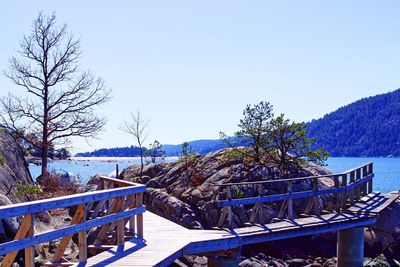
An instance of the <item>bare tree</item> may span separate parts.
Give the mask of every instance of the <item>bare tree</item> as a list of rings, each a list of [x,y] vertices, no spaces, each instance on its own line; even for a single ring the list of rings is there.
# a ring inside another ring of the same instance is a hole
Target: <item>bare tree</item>
[[[56,15],[46,16],[40,13],[33,23],[31,34],[25,36],[20,43],[19,56],[11,58],[9,69],[3,73],[15,84],[22,87],[26,93],[24,97],[20,97],[10,94],[0,100],[0,107],[2,111],[0,115],[1,122],[5,127],[14,132],[15,136],[31,143],[41,151],[42,159],[42,165],[41,176],[47,175],[47,160],[49,148],[55,144],[65,144],[70,137],[77,136],[87,138],[96,136],[105,124],[105,119],[95,114],[95,107],[104,103],[110,99],[110,91],[101,79],[95,77],[90,71],[80,71],[78,61],[81,54],[80,49],[80,40],[74,38],[72,34],[67,33],[67,25],[57,26],[56,21]],[[33,140],[28,136],[40,136],[37,140]]]
[[[141,163],[140,176],[142,176],[143,169],[144,165],[144,149],[143,145],[146,140],[148,136],[148,125],[149,121],[143,118],[140,111],[138,110],[135,114],[131,113],[131,120],[129,121],[125,121],[123,125],[120,129],[125,132],[132,135],[135,139],[138,146],[140,150],[140,157]]]

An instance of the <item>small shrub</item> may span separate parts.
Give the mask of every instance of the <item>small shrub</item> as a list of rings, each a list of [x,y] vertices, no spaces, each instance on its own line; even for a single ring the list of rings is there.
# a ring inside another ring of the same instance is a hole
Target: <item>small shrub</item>
[[[245,152],[245,148],[235,148],[225,151],[224,153],[221,157],[217,158],[221,161],[227,161],[236,159],[240,159],[243,160],[246,156]]]
[[[243,198],[245,197],[245,193],[239,188],[237,188],[234,192],[234,198]]]
[[[26,184],[21,182],[17,182],[15,186],[17,187],[15,195],[16,197],[27,196],[37,195],[43,192],[41,186],[37,185]]]
[[[6,160],[4,156],[0,153],[0,165],[3,166],[6,164]]]

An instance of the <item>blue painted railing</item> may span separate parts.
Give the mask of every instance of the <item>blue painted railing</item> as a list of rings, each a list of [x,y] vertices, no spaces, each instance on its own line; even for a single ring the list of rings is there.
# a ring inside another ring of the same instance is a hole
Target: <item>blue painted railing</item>
[[[79,262],[86,262],[88,247],[86,234],[88,230],[97,227],[101,227],[95,240],[94,247],[101,249],[103,241],[105,241],[110,233],[114,233],[117,245],[123,245],[127,236],[134,237],[143,238],[143,214],[145,210],[143,203],[143,194],[146,190],[146,186],[130,182],[106,177],[100,177],[97,191],[29,202],[5,206],[0,207],[0,219],[4,219],[19,216],[22,218],[22,223],[13,241],[0,244],[0,254],[5,256],[0,266],[11,266],[19,250],[25,249],[25,266],[34,266],[33,251],[34,246],[60,238],[62,238],[59,246],[54,254],[51,263],[60,262],[63,254],[74,233],[78,234],[79,258]],[[77,206],[76,212],[69,226],[63,228],[41,233],[34,233],[34,214],[42,212],[62,208],[72,207]]]
[[[221,199],[216,201],[216,205],[222,209],[218,225],[222,227],[227,219],[227,226],[231,228],[233,221],[232,207],[243,205],[250,205],[254,204],[249,222],[253,223],[262,209],[262,204],[274,202],[283,201],[278,217],[282,218],[287,210],[287,219],[294,219],[293,204],[293,200],[298,199],[309,199],[304,213],[309,214],[313,211],[315,215],[320,215],[321,209],[320,200],[320,196],[328,196],[334,199],[334,209],[337,211],[345,210],[347,206],[359,201],[361,197],[366,195],[372,191],[373,173],[373,163],[368,163],[343,173],[315,176],[284,179],[249,182],[229,183],[219,185],[222,191],[226,190],[226,199]],[[249,197],[233,198],[232,190],[240,190],[248,186],[257,187],[258,196]],[[268,186],[274,183],[281,183],[286,185],[287,193],[268,195]],[[308,182],[311,186],[311,190],[293,192],[293,185],[301,182]],[[318,184],[318,180],[323,178],[331,179],[334,187],[319,189]]]

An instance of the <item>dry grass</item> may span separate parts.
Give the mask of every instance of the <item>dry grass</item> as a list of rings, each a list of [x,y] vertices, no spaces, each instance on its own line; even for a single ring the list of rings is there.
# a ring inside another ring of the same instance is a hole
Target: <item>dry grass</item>
[[[68,187],[62,186],[60,184],[60,178],[57,176],[49,174],[48,176],[44,177],[42,177],[40,183],[42,187],[42,193],[38,194],[38,198],[40,199],[44,199],[62,196],[70,195],[75,194],[78,188],[78,185],[73,185]]]

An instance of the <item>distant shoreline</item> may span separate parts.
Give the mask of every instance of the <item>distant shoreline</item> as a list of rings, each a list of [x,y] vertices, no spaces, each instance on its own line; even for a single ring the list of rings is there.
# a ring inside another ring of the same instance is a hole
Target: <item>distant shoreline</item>
[[[71,157],[67,159],[49,159],[49,162],[53,162],[72,161],[99,161],[110,162],[131,161],[136,161],[140,159],[140,157]],[[41,158],[35,157],[27,157],[25,158],[28,163],[28,164],[41,165]],[[170,159],[178,159],[178,157],[172,156],[166,158]]]

